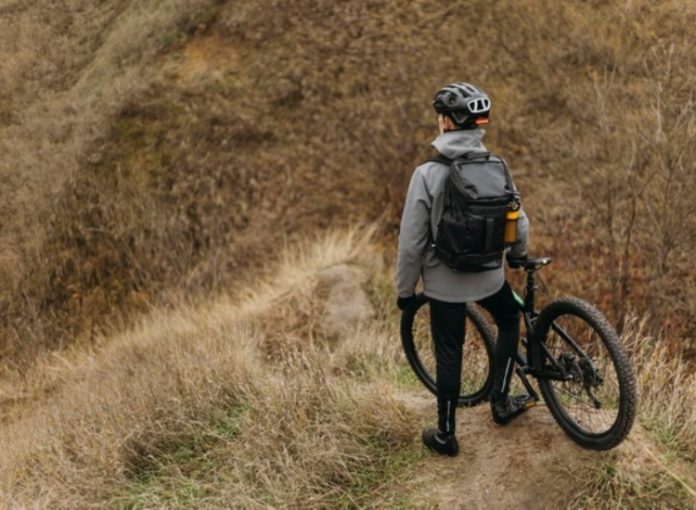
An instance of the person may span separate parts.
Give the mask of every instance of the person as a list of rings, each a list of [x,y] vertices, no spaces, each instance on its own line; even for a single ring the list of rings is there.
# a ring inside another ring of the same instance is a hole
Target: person
[[[464,272],[455,271],[436,257],[433,239],[437,239],[437,228],[443,214],[445,182],[449,172],[449,164],[432,159],[415,169],[410,182],[401,220],[396,271],[397,305],[402,311],[416,307],[415,289],[421,275],[425,294],[429,299],[431,319],[431,334],[435,343],[438,427],[423,429],[422,440],[427,447],[439,453],[455,456],[459,449],[455,433],[455,416],[460,390],[466,302],[475,302],[490,312],[498,328],[498,337],[493,359],[493,383],[491,395],[491,410],[494,423],[505,425],[525,411],[531,403],[522,397],[510,398],[508,393],[519,337],[519,307],[505,278],[504,265],[491,270]],[[446,86],[435,94],[433,106],[437,114],[439,135],[431,144],[442,157],[453,160],[466,154],[487,152],[482,140],[486,131],[481,126],[489,123],[491,100],[481,88],[460,81]],[[526,214],[520,209],[516,239],[510,246],[507,255],[509,263],[519,265],[526,258],[529,224]]]

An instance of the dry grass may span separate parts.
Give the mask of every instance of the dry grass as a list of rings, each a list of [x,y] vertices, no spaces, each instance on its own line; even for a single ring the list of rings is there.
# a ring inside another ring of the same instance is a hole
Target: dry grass
[[[689,494],[677,480],[666,470],[664,465],[658,465],[639,452],[639,455],[629,459],[616,456],[612,459],[598,462],[594,465],[587,465],[583,471],[575,474],[575,478],[585,484],[574,496],[565,508],[574,509],[608,509],[628,508],[645,510],[659,508],[691,508],[694,502],[694,495]]]
[[[636,369],[637,383],[640,393],[641,420],[644,427],[654,435],[667,450],[680,458],[692,463],[696,462],[696,375],[682,357],[674,355],[660,338],[652,338],[648,332],[649,328],[645,320],[631,322],[623,340],[632,354],[632,360]]]
[[[59,221],[75,233],[91,227],[89,218],[95,219],[93,204],[76,217],[63,209],[64,201],[59,198],[62,185],[80,174],[80,169],[95,157],[95,143],[109,133],[114,119],[127,104],[150,88],[156,73],[152,62],[211,23],[214,18],[216,2],[203,0],[148,1],[131,4],[118,0],[111,0],[97,4],[87,1],[48,4],[15,2],[2,7],[0,14],[0,57],[4,63],[0,77],[0,191],[5,198],[0,206],[3,221],[0,225],[0,283],[4,289],[15,289],[0,296],[0,312],[3,324],[1,353],[15,362],[17,345],[63,345],[67,331],[90,330],[91,319],[72,328],[56,311],[61,300],[45,290],[56,283],[56,271],[50,269],[50,260],[67,252],[45,239]],[[123,304],[112,301],[108,307],[90,312],[100,314],[110,307],[119,307]],[[31,348],[25,353],[30,358],[36,354],[37,349]],[[83,189],[82,198],[90,191]]]
[[[273,276],[272,282],[204,306],[156,314],[134,329],[111,339],[90,353],[76,352],[33,369],[25,392],[34,392],[34,398],[7,415],[0,436],[3,453],[0,475],[1,504],[12,507],[81,508],[109,505],[135,507],[204,505],[217,507],[242,506],[249,507],[342,504],[352,505],[364,500],[393,470],[419,457],[413,448],[414,420],[393,397],[395,388],[387,384],[400,350],[368,328],[336,346],[316,332],[317,344],[291,345],[276,337],[274,345],[280,352],[273,366],[263,362],[260,348],[264,323],[272,313],[277,321],[291,321],[293,314],[301,313],[302,302],[294,301],[297,295],[316,285],[316,275],[322,268],[342,262],[357,263],[369,252],[370,230],[326,237],[310,247],[293,250]],[[384,352],[380,377],[361,377],[358,385],[352,377],[364,363],[357,361]],[[275,312],[279,305],[286,315],[279,318]]]
[[[354,257],[367,245],[355,237],[331,236],[304,255],[293,256],[252,293],[246,290],[288,251],[278,248],[315,232],[368,219],[381,218],[381,243],[393,250],[398,216],[410,172],[425,156],[435,128],[428,102],[438,85],[463,78],[489,89],[496,105],[488,142],[511,162],[533,224],[532,251],[557,259],[547,281],[555,291],[577,294],[599,304],[624,329],[639,368],[643,406],[641,421],[679,461],[694,461],[694,379],[684,361],[693,354],[695,289],[690,253],[696,231],[693,215],[683,216],[683,203],[693,192],[694,152],[693,4],[675,1],[565,3],[514,1],[442,4],[434,0],[380,3],[316,1],[276,2],[195,0],[74,2],[14,2],[0,7],[0,193],[0,275],[1,443],[8,451],[0,468],[3,496],[8,504],[184,506],[192,500],[220,505],[218,485],[235,488],[248,506],[277,503],[283,493],[324,504],[320,494],[358,500],[380,483],[354,477],[360,461],[374,467],[375,481],[389,469],[390,452],[410,452],[402,421],[390,429],[376,392],[389,393],[392,383],[411,381],[398,363],[390,256],[373,255],[387,265],[373,267],[367,287],[377,315],[365,333],[337,345],[315,328],[323,305],[313,286],[317,268]],[[351,455],[314,459],[330,476],[328,481],[279,444],[308,444],[309,433],[324,428],[316,400],[303,399],[340,373],[361,382],[358,386],[330,385],[328,421],[344,431],[326,440]],[[239,440],[252,441],[249,421],[253,416],[271,438],[277,433],[260,409],[289,424],[261,463]],[[372,430],[391,429],[397,445],[342,435],[357,415]],[[245,466],[223,484],[214,483],[221,465]],[[297,402],[298,414],[284,415],[281,399]],[[479,24],[457,14],[460,9],[478,13]],[[648,313],[654,318],[636,325],[627,318]],[[140,327],[129,326],[144,312],[153,314]],[[259,367],[279,362],[272,376]],[[253,486],[267,499],[252,501]],[[234,297],[209,301],[223,291]],[[284,480],[272,475],[282,465]]]
[[[681,357],[673,355],[667,345],[651,336],[651,329],[646,320],[628,320],[622,340],[631,353],[631,360],[635,370],[639,396],[638,423],[627,442],[632,455],[622,455],[620,451],[614,452],[607,458],[572,474],[582,487],[569,502],[569,508],[596,508],[600,509],[621,508],[690,508],[696,504],[696,471],[693,464],[696,459],[696,376]]]
[[[34,365],[23,380],[4,380],[0,390],[5,398],[15,392],[13,403],[4,398],[0,446],[4,453],[0,467],[0,504],[12,508],[169,507],[357,507],[369,504],[400,505],[408,501],[408,494],[379,490],[405,469],[416,465],[423,456],[415,438],[420,422],[395,396],[413,383],[401,352],[392,297],[391,270],[374,247],[374,229],[335,233],[284,250],[281,262],[254,285],[196,307],[182,305],[174,311],[156,311],[134,328],[101,342],[89,351],[75,348]],[[650,435],[638,428],[624,449],[600,463],[585,466],[571,477],[582,488],[568,491],[569,503],[581,507],[651,506],[689,503],[690,497],[674,476],[692,483],[694,413],[696,385],[680,360],[669,356],[663,346],[656,347],[643,324],[631,322],[623,337],[633,354],[641,396],[640,421]],[[319,319],[296,322],[297,316],[306,317],[308,307],[322,314],[321,274],[325,268],[345,263],[362,268],[370,298],[379,313],[341,340],[323,335]]]

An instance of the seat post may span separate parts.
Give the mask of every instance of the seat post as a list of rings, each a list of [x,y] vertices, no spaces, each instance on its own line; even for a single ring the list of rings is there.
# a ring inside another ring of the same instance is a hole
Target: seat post
[[[527,282],[526,286],[525,307],[524,306],[525,312],[534,312],[535,292],[535,268],[527,268]]]

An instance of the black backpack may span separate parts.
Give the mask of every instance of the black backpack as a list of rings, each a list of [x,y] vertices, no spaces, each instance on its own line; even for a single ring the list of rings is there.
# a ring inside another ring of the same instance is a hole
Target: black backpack
[[[449,174],[446,179],[444,190],[444,208],[442,217],[439,223],[437,236],[433,243],[436,255],[442,262],[455,271],[468,272],[481,272],[501,267],[504,250],[506,246],[504,239],[508,211],[519,209],[521,201],[506,164],[502,159],[487,152],[471,152],[453,160],[438,154],[436,158],[430,160],[449,165]]]

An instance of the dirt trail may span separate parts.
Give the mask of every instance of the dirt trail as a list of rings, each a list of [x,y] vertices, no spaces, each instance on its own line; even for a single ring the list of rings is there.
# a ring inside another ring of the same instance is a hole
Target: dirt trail
[[[635,457],[642,438],[641,430],[635,430],[625,443],[612,452],[597,452],[584,449],[572,442],[557,425],[544,405],[539,405],[506,427],[499,427],[492,422],[488,405],[484,404],[473,408],[459,408],[457,418],[457,434],[460,446],[460,455],[454,458],[443,458],[430,453],[409,479],[404,479],[395,484],[394,490],[412,494],[411,503],[417,507],[456,509],[537,509],[565,507],[578,484],[577,477],[580,471],[617,455]],[[435,398],[425,391],[401,393],[400,398],[406,407],[423,417],[423,426],[433,426],[436,418]]]

